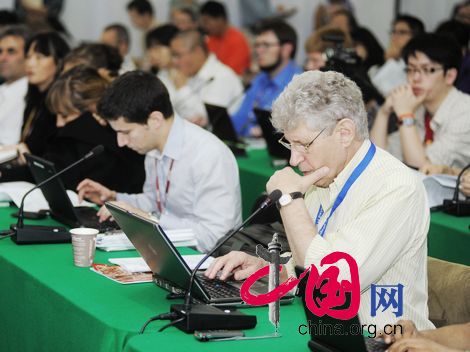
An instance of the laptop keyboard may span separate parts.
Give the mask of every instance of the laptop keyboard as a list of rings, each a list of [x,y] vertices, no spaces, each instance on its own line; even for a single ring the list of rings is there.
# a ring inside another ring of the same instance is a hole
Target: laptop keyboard
[[[203,275],[198,275],[198,278],[201,282],[204,287],[208,292],[211,298],[227,298],[240,297],[240,290],[236,287],[224,281],[217,279],[209,279]]]
[[[97,214],[97,210],[93,208],[89,207],[76,207],[75,209],[80,222],[82,224],[87,227],[96,228],[101,232],[105,232],[109,230],[120,229],[118,225],[115,221],[107,220],[100,223]]]

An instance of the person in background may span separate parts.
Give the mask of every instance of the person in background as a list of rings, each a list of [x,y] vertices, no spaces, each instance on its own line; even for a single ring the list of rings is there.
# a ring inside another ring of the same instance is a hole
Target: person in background
[[[157,27],[146,35],[147,56],[148,60],[151,65],[153,71],[166,87],[169,93],[171,102],[176,113],[183,118],[190,120],[195,116],[206,116],[206,111],[203,101],[195,94],[189,94],[186,98],[178,100],[177,90],[173,82],[178,80],[180,74],[178,70],[173,67],[171,54],[170,43],[179,31],[175,26],[168,24]]]
[[[257,63],[261,71],[253,80],[251,85],[245,95],[238,111],[231,115],[234,126],[238,134],[245,137],[251,136],[256,137],[261,137],[261,129],[257,125],[255,116],[253,110],[256,107],[270,111],[272,103],[296,74],[300,73],[303,70],[295,64],[294,59],[297,47],[297,35],[295,31],[289,24],[279,21],[265,23],[260,29],[255,39],[254,49]]]
[[[352,32],[358,28],[358,24],[353,14],[347,10],[342,9],[332,13],[329,24],[330,26],[341,29],[342,31],[351,35]]]
[[[351,49],[353,45],[352,40],[348,33],[336,27],[330,25],[320,28],[308,37],[305,43],[306,61],[304,67],[305,71],[312,70],[319,70],[325,67],[327,61],[327,57],[325,53],[325,49],[335,49],[337,46],[337,42],[327,40],[332,37],[342,41],[340,46],[347,49]]]
[[[158,25],[155,19],[153,5],[147,0],[133,0],[128,3],[127,8],[127,12],[134,27],[142,31],[144,34]]]
[[[377,72],[372,78],[372,82],[384,97],[389,95],[393,89],[406,83],[407,78],[404,72],[405,64],[402,58],[402,50],[411,39],[417,35],[425,32],[425,28],[423,22],[418,18],[408,15],[403,14],[398,16],[393,20],[392,29],[390,35],[390,42],[385,54],[385,64],[379,68]]]
[[[155,18],[154,11],[152,4],[147,0],[133,0],[128,3],[127,8],[127,12],[131,22],[134,27],[139,30],[141,34],[140,47],[140,51],[135,59],[137,67],[144,69],[148,69],[148,64],[145,60],[144,56],[145,42],[145,36],[147,32],[157,27],[157,23]]]
[[[243,92],[243,87],[240,79],[233,70],[219,61],[214,54],[210,53],[207,47],[204,36],[199,31],[187,31],[177,33],[170,43],[173,65],[177,74],[169,75],[176,90],[174,97],[175,105],[188,104],[189,106],[189,101],[194,101],[198,98],[202,102],[197,105],[204,103],[224,107],[231,113],[237,108],[237,103]],[[194,115],[188,118],[192,122],[202,126],[208,125],[208,117],[206,111],[201,112],[204,115],[199,115],[200,111],[195,111]]]
[[[226,9],[224,5],[216,1],[207,1],[200,7],[200,14],[201,26],[203,30],[207,35],[207,45],[210,52],[214,53],[219,60],[226,65],[232,68],[238,75],[242,75],[249,68],[251,55],[249,46],[244,34],[237,29],[230,25]]]
[[[126,27],[121,24],[116,23],[107,26],[104,30],[101,35],[101,42],[117,49],[123,60],[119,72],[119,74],[134,70],[137,68],[131,57],[129,53],[130,45],[130,38],[129,33]]]
[[[62,67],[63,61],[69,50],[69,46],[60,35],[54,32],[48,32],[44,33],[40,33],[30,38],[25,48],[26,56],[26,73],[28,80],[28,89],[25,100],[26,104],[24,111],[20,142],[19,144],[8,146],[9,149],[13,148],[17,150],[19,154],[19,163],[25,163],[22,154],[28,152],[40,156],[44,153],[47,145],[56,132],[55,116],[50,112],[45,103],[48,90],[51,85],[60,72]],[[4,174],[1,181],[5,181]]]
[[[463,57],[461,66],[459,70],[459,75],[455,84],[456,88],[465,93],[470,94],[470,51],[468,46],[470,37],[470,25],[456,20],[450,20],[441,23],[436,29],[435,33],[446,33],[452,36],[456,39],[460,46],[462,51]]]
[[[110,126],[102,126],[95,117],[97,112],[96,107],[109,83],[95,69],[81,65],[75,67],[60,75],[49,90],[46,102],[50,111],[56,114],[56,124],[58,132],[48,145],[43,156],[46,160],[53,161],[57,169],[62,169],[82,157],[99,144],[104,146],[104,151],[96,157],[84,163],[81,167],[71,170],[61,177],[66,189],[75,189],[81,180],[87,177],[91,178],[113,189],[123,192],[139,192],[142,188],[145,179],[144,158],[132,150],[120,148],[117,143],[116,134]],[[132,179],[128,174],[125,170],[132,170]]]
[[[354,9],[352,5],[350,0],[328,0],[326,1],[322,1],[316,8],[314,12],[313,21],[313,31],[315,31],[326,25],[330,24],[332,14],[341,10],[346,10],[353,14],[354,14]]]
[[[23,114],[25,106],[25,98],[28,87],[28,80],[26,76],[25,59],[25,45],[28,40],[30,33],[26,27],[19,25],[16,25],[5,28],[0,34],[0,76],[4,78],[4,83],[0,85],[0,145],[11,145],[16,144],[20,141],[21,129],[23,122]]]
[[[75,48],[66,56],[63,67],[63,71],[67,71],[75,66],[84,65],[89,66],[95,69],[107,80],[112,80],[118,76],[122,62],[122,58],[117,49],[109,45],[98,43],[86,43],[88,44],[83,44]]]
[[[385,62],[384,57],[384,51],[381,45],[376,38],[367,28],[361,27],[357,27],[351,34],[353,41],[354,46],[357,54],[362,60],[362,64],[367,73],[369,77],[373,77],[377,71]]]
[[[189,228],[194,232],[198,250],[208,252],[224,234],[241,222],[241,198],[237,163],[229,148],[213,134],[185,120],[174,114],[166,88],[153,74],[139,71],[131,71],[117,78],[106,91],[98,105],[98,112],[117,133],[118,146],[127,147],[145,155],[146,180],[142,192],[138,194],[118,193],[90,179],[82,181],[77,188],[80,198],[85,197],[98,204],[114,200],[127,203],[146,212],[151,212],[159,218],[159,223],[164,229]],[[98,212],[102,220],[110,215],[104,207]],[[133,177],[132,173],[127,173],[127,177]]]
[[[189,7],[176,7],[171,12],[171,21],[173,25],[177,27],[180,31],[193,30],[197,30],[199,25],[199,19],[198,14],[193,8]]]
[[[408,84],[397,88],[389,95],[378,113],[371,131],[371,138],[379,147],[388,148],[390,152],[412,167],[424,168],[431,164],[462,168],[470,163],[470,120],[467,115],[470,110],[470,96],[459,91],[454,87],[461,61],[462,55],[459,45],[453,38],[446,35],[432,34],[423,34],[412,39],[403,50],[403,57],[406,63],[406,68]],[[399,123],[399,130],[388,136],[387,131],[388,121],[392,112],[396,113]]]

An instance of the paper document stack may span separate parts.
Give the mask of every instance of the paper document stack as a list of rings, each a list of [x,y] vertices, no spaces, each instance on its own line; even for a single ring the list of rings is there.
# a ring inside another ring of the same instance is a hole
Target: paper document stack
[[[99,234],[97,238],[97,248],[106,251],[116,251],[134,249],[133,245],[125,234],[121,231],[114,231],[110,234]],[[171,230],[164,231],[170,240],[176,247],[189,246],[194,246],[197,244],[194,233],[191,229],[177,229]]]
[[[0,183],[0,201],[13,201],[17,207],[20,207],[22,197],[31,189],[36,186],[34,184],[27,182],[20,181],[18,182],[8,182]],[[49,205],[40,189],[37,189],[30,194],[25,200],[24,207],[24,211],[35,212],[44,209],[49,209]],[[83,206],[93,207],[95,205],[86,201],[79,203],[77,193],[67,189],[67,193],[74,207]]]

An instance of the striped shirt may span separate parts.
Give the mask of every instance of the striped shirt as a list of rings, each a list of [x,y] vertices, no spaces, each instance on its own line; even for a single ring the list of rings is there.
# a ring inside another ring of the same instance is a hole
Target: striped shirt
[[[319,265],[322,258],[331,252],[340,251],[348,253],[357,261],[361,291],[361,301],[358,315],[363,324],[375,324],[381,330],[385,324],[392,324],[401,319],[412,319],[419,330],[434,327],[428,319],[427,294],[427,235],[430,217],[425,191],[422,183],[406,166],[379,147],[370,163],[352,186],[341,204],[329,220],[324,236],[315,235],[307,251],[304,267],[314,263],[320,272],[325,269]],[[365,156],[372,142],[366,140],[351,160],[328,188],[311,187],[305,197],[305,203],[314,223],[321,205],[324,212],[318,223],[318,229],[322,226],[329,214],[334,201],[352,172]],[[391,306],[383,312],[381,307],[375,317],[371,317],[371,284],[384,285],[404,284],[403,297],[403,316],[396,318]],[[350,279],[349,268],[340,261],[337,266],[342,270],[339,279]],[[293,268],[292,260],[288,266],[289,274]]]

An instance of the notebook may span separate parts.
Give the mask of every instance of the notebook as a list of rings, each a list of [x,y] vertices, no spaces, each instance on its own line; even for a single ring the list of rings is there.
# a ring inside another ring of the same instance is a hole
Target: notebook
[[[74,207],[68,196],[60,177],[59,177],[40,188],[49,205],[52,217],[60,222],[72,227],[78,227],[83,226],[98,229],[102,231],[117,227],[116,223],[112,221],[108,221],[100,223],[97,214],[97,209],[90,207]],[[54,163],[30,154],[25,154],[26,161],[36,183],[36,185],[57,173]]]
[[[191,270],[163,230],[158,224],[149,219],[140,216],[111,203],[106,203],[107,208],[153,272],[155,284],[164,289],[176,294],[184,294],[189,284]],[[223,306],[241,306],[245,304],[240,295],[241,282],[214,280],[206,279],[201,270],[196,276],[192,293],[194,297],[208,304]],[[266,293],[268,289],[267,283],[256,282],[250,290],[255,294]],[[285,296],[285,302],[292,302],[293,296]]]
[[[210,124],[210,131],[214,134],[228,146],[236,156],[246,156],[245,145],[239,140],[234,127],[231,119],[228,113],[226,108],[218,106],[208,104],[204,104],[207,112]]]
[[[270,156],[275,159],[285,160],[286,164],[290,157],[290,151],[279,143],[278,141],[283,135],[275,130],[271,122],[271,112],[266,110],[255,108],[254,111],[258,124],[262,130],[263,136],[266,142],[267,149]]]

